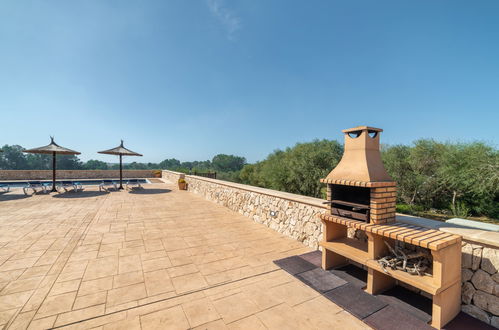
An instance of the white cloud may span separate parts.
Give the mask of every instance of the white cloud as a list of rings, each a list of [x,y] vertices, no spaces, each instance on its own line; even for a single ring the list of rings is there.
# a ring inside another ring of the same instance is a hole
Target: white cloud
[[[215,18],[223,25],[226,30],[227,34],[227,38],[230,40],[235,40],[235,35],[237,31],[241,28],[241,19],[231,10],[224,6],[223,0],[207,0],[207,4],[210,11]]]

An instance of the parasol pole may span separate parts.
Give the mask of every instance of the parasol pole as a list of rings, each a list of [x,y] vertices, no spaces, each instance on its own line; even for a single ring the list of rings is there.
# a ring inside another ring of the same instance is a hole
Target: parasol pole
[[[52,182],[52,192],[57,192],[55,184],[56,180],[56,151],[52,152],[52,177],[53,175]]]
[[[122,156],[121,154],[119,155],[120,161],[120,184],[119,189],[123,189],[122,182]]]

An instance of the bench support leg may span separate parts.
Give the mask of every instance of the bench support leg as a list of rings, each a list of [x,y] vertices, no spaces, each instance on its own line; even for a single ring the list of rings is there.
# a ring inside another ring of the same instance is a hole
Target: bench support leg
[[[435,328],[440,329],[444,326],[450,321],[460,312],[461,306],[461,285],[460,281],[459,281],[440,293],[433,296],[432,319],[431,326]]]
[[[326,270],[336,267],[348,264],[348,262],[347,258],[346,258],[341,255],[329,250],[323,248],[322,255],[322,267],[325,271]]]
[[[377,294],[382,292],[392,287],[396,284],[396,280],[392,277],[383,273],[377,271],[373,269],[369,268],[368,271],[368,276],[367,283],[366,292],[370,294]]]
[[[347,230],[346,226],[345,226],[327,221],[322,221],[323,225],[323,242],[329,242],[335,239],[342,238],[347,236]],[[331,269],[331,268],[347,264],[348,260],[341,255],[326,249],[324,246],[322,249],[322,268],[325,270]]]

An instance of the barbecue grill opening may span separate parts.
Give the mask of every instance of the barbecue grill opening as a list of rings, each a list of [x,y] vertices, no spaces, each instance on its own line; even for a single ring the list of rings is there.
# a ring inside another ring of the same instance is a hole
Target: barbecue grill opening
[[[331,214],[353,219],[369,222],[370,188],[350,186],[332,184],[331,187],[331,200],[329,201],[331,205]]]

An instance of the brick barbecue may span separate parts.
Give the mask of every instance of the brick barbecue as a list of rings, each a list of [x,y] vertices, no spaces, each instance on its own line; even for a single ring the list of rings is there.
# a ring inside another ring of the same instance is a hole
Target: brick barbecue
[[[439,329],[455,317],[460,310],[461,292],[461,237],[450,233],[396,222],[396,184],[386,171],[381,160],[379,139],[382,129],[366,126],[360,126],[342,131],[345,135],[344,155],[338,165],[320,182],[327,183],[327,201],[330,213],[318,215],[323,224],[323,239],[320,243],[322,250],[322,268],[326,270],[353,262],[367,269],[368,274],[366,292],[372,294],[378,294],[396,285],[397,280],[432,295],[432,326]],[[367,241],[348,235],[348,229],[353,229],[367,237]]]
[[[345,135],[344,155],[338,165],[320,182],[327,183],[327,197],[330,207],[331,215],[352,219],[374,224],[387,223],[395,221],[396,201],[396,184],[386,171],[381,160],[380,149],[380,134],[383,130],[378,128],[363,126],[342,130]]]

